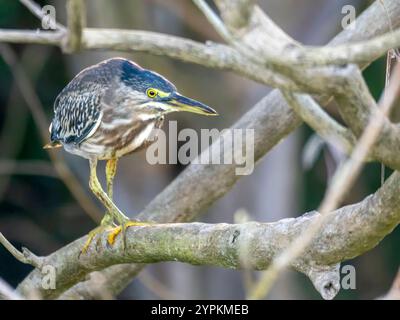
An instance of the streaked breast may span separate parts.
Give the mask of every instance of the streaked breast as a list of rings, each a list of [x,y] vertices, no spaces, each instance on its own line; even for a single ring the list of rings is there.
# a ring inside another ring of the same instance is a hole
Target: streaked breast
[[[80,149],[91,153],[96,153],[96,157],[99,159],[107,159],[115,157],[122,157],[122,156],[143,148],[151,143],[155,134],[154,130],[161,127],[163,120],[162,118],[151,118],[145,121],[134,118],[132,119],[125,119],[119,118],[115,120],[115,118],[108,122],[104,121],[101,123],[97,131],[88,139],[81,144]]]

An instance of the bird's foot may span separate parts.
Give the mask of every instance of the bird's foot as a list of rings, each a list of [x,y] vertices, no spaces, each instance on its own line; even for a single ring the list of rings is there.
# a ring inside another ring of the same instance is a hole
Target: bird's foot
[[[90,231],[88,235],[88,238],[85,243],[79,254],[79,257],[87,252],[92,242],[97,235],[99,235],[97,240],[96,243],[96,251],[98,247],[99,247],[101,238],[100,235],[101,233],[113,230],[114,227],[111,225],[105,224],[101,224],[101,225]]]
[[[107,242],[111,247],[115,242],[115,240],[117,236],[121,233],[122,233],[123,245],[124,250],[126,247],[126,229],[129,227],[148,226],[154,224],[150,222],[144,222],[128,220],[128,221],[112,229],[109,233],[107,238]]]

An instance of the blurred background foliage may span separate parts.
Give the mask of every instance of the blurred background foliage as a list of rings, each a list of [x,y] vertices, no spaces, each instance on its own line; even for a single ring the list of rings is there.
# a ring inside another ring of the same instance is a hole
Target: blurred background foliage
[[[45,255],[90,231],[95,225],[56,173],[47,153],[42,148],[43,142],[29,105],[15,81],[12,70],[2,57],[0,61],[0,231],[18,247],[22,245],[41,255]],[[217,118],[204,118],[185,114],[171,115],[169,119],[178,121],[179,128],[227,128],[271,89],[235,75],[148,54],[96,51],[65,55],[58,48],[52,47],[20,44],[10,46],[32,85],[49,122],[52,115],[52,104],[59,91],[83,68],[113,56],[124,56],[164,75],[177,85],[181,92],[205,102],[218,110],[221,116]],[[333,148],[324,146],[307,169],[302,164],[305,147],[309,145],[313,132],[304,125],[280,144],[261,161],[252,175],[242,178],[232,191],[197,219],[209,222],[233,222],[236,210],[244,208],[255,221],[270,221],[295,216],[318,207],[332,172],[342,156]],[[190,38],[199,41],[221,41],[190,0],[87,0],[88,27],[102,27],[151,30]],[[207,267],[197,267],[176,263],[163,263],[148,267],[120,296],[124,298],[212,298],[241,299],[245,294],[244,272]],[[344,4],[353,4],[359,14],[371,1],[353,0],[322,1],[318,0],[259,0],[260,4],[273,20],[294,38],[307,44],[322,45],[340,31],[341,9]],[[125,157],[121,162],[115,188],[115,200],[121,209],[132,216],[139,211],[154,197],[183,169],[182,165],[149,165],[145,160],[145,152]],[[355,265],[357,290],[342,290],[337,298],[346,299],[375,298],[388,290],[400,263],[399,247],[400,232],[399,227],[376,248],[360,257],[344,263]],[[300,274],[288,270],[279,280],[271,293],[270,298],[291,299],[320,298],[308,280]],[[39,29],[42,24],[17,0],[0,0],[0,28]],[[347,198],[346,203],[357,202],[380,186],[380,164],[368,164]],[[14,286],[25,277],[31,268],[16,261],[4,248],[0,246],[0,276]],[[98,215],[103,210],[87,190],[88,165],[86,161],[59,150],[60,154],[87,193],[87,198],[96,205]],[[367,68],[364,74],[375,98],[379,98],[384,85],[385,73],[385,59],[380,59]],[[65,24],[65,1],[38,1],[39,5],[51,4],[55,6],[58,21]],[[338,117],[333,103],[328,108],[329,112]]]

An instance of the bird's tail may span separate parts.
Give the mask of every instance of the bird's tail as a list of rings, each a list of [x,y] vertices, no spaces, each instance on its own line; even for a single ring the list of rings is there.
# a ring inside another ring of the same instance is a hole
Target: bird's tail
[[[62,144],[58,141],[53,141],[49,143],[48,143],[42,147],[44,148],[42,149],[49,149],[58,148],[62,146]]]

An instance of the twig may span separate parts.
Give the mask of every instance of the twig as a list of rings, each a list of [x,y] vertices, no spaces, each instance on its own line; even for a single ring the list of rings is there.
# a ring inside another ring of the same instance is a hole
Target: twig
[[[277,50],[289,45],[298,45],[298,43],[286,33],[273,21],[264,12],[258,5],[257,7],[255,0],[216,0],[214,1],[220,12],[223,20],[227,27],[241,43],[249,48],[251,48],[262,55],[265,50]]]
[[[232,43],[232,41],[234,41],[233,37],[229,31],[221,20],[209,6],[204,0],[192,0],[195,4],[202,12],[206,17],[220,36],[228,43]]]
[[[201,35],[202,38],[208,39],[212,41],[219,41],[221,38],[216,31],[212,28],[204,28],[204,17],[198,15],[196,11],[194,11],[191,2],[187,0],[179,0],[170,2],[163,0],[149,0],[155,5],[161,6],[167,11],[176,16],[195,33]]]
[[[224,23],[218,16],[210,7],[204,0],[192,0],[196,5],[202,12],[207,19],[214,28],[228,44],[232,45],[233,47],[245,57],[256,64],[263,65],[268,68],[268,63],[265,63],[264,59],[258,55],[254,53],[253,47],[246,42],[241,39],[236,39],[227,28]],[[239,4],[237,1],[234,5],[235,9]],[[225,9],[224,13],[229,9],[227,8]],[[241,9],[243,7],[240,5]],[[263,42],[259,40],[258,42]],[[247,0],[244,1],[247,2]]]
[[[386,5],[385,4],[384,0],[379,0],[380,5],[381,4],[385,11],[386,17],[387,18],[390,30],[392,32],[394,31],[392,19],[388,11],[388,9]],[[400,58],[399,50],[398,49],[394,49],[393,52],[394,56],[398,58]]]
[[[12,245],[4,236],[0,231],[0,242],[16,259],[25,264],[29,264],[37,268],[40,268],[42,264],[43,259],[39,257],[30,252],[27,248],[23,248],[22,252],[21,252]]]
[[[0,278],[0,300],[23,300],[23,297],[18,294],[14,289],[7,284],[4,280]]]
[[[37,17],[41,20],[45,17],[45,15],[42,10],[42,9],[38,4],[31,0],[18,0],[26,7]],[[66,30],[65,26],[57,22],[56,23],[56,28],[60,30],[61,31],[66,31]]]
[[[70,53],[75,52],[80,50],[82,46],[82,42],[83,30],[86,26],[86,9],[85,5],[84,0],[67,0],[67,22],[68,30],[67,35],[63,43],[63,48],[65,52]]]
[[[23,30],[4,29],[0,29],[0,42],[35,44],[52,45],[61,46],[61,42],[65,35],[64,32],[57,31],[51,32],[53,31],[31,30],[27,30],[21,31]]]
[[[323,66],[331,64],[340,65],[350,63],[356,63],[360,64],[372,60],[374,60],[385,54],[388,50],[396,48],[400,46],[400,29],[371,39],[347,45],[341,45],[333,47],[328,46],[324,47],[317,47],[305,46],[300,48],[296,47],[287,48],[280,52],[269,51],[266,55],[265,62],[279,66],[288,66],[292,68],[303,67],[312,67]]]
[[[387,86],[388,88],[391,73],[391,69],[392,55],[392,50],[391,50],[387,52],[386,57],[386,61],[385,80],[385,88],[384,92],[387,92]],[[385,180],[385,166],[382,162],[381,164],[381,177],[380,175],[381,180],[381,184],[382,186]],[[389,113],[388,117],[389,119],[391,118]],[[386,6],[385,9],[386,11]]]
[[[399,269],[396,276],[394,280],[391,288],[389,291],[382,299],[387,300],[400,300],[400,269]]]
[[[164,299],[167,300],[172,300],[183,299],[183,297],[178,296],[178,295],[167,287],[146,270],[143,270],[138,276],[138,280],[151,292],[158,298]]]

